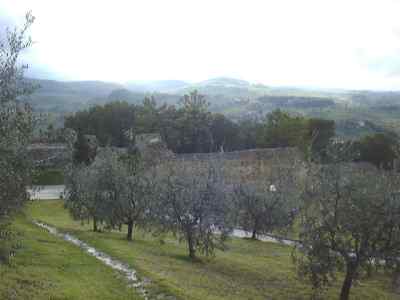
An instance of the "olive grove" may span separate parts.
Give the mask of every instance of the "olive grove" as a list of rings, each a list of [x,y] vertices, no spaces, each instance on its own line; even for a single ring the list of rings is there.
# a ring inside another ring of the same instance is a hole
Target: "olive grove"
[[[150,173],[146,172],[143,163],[138,154],[131,153],[123,155],[109,148],[104,148],[96,157],[90,165],[83,164],[75,165],[71,164],[67,170],[66,175],[66,195],[65,204],[74,218],[83,221],[93,221],[93,231],[100,230],[99,225],[102,224],[108,228],[121,228],[122,225],[128,225],[127,239],[132,240],[134,225],[144,225],[149,218],[148,216],[153,193],[150,187],[151,180]]]
[[[327,152],[330,157],[330,164],[309,164],[306,185],[303,196],[305,201],[300,216],[300,238],[303,242],[297,245],[297,251],[294,256],[300,276],[310,281],[317,295],[338,278],[338,272],[344,271],[344,277],[340,294],[340,300],[349,300],[350,290],[355,280],[382,268],[387,269],[396,269],[400,255],[400,177],[398,173],[391,171],[380,170],[368,164],[361,164],[347,163],[348,149],[341,145],[332,145]]]

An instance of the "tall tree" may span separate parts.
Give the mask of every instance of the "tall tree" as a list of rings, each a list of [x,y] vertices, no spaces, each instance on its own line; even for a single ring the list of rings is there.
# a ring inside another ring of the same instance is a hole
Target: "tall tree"
[[[85,136],[82,132],[83,131],[78,131],[77,138],[74,144],[73,155],[73,162],[76,164],[84,164],[89,165],[94,159],[96,155],[96,148],[98,148],[94,145],[91,145]]]
[[[210,129],[211,121],[211,115],[208,109],[209,105],[204,95],[199,94],[196,90],[184,96],[181,101],[182,108],[179,111],[179,119],[176,120],[180,129],[181,149],[180,147],[179,152],[187,153],[206,152],[210,152],[213,146],[213,142]]]
[[[210,128],[213,143],[213,147],[212,152],[222,151],[231,151],[236,150],[239,146],[240,141],[239,140],[239,130],[238,125],[221,114],[212,114],[211,119],[212,117]]]
[[[396,151],[398,147],[398,142],[394,138],[384,134],[375,134],[366,136],[357,143],[356,148],[360,153],[359,160],[369,162],[373,164],[378,168],[389,169],[393,168],[394,161],[397,157]]]
[[[106,146],[108,145],[118,147],[123,147],[128,145],[129,141],[125,133],[129,130],[134,127],[135,121],[135,106],[130,105],[126,102],[121,102],[118,101],[109,103],[102,106],[98,105],[92,107],[87,110],[75,113],[74,115],[70,116],[65,119],[65,128],[70,128],[83,134],[88,134],[96,136],[101,146]]]
[[[142,105],[136,106],[135,125],[137,133],[154,133],[160,131],[160,122],[161,120],[160,115],[160,111],[164,108],[158,108],[154,96],[149,97],[145,97],[143,101]]]
[[[257,147],[292,147],[299,146],[304,144],[308,124],[306,118],[299,116],[292,116],[288,113],[278,109],[268,114],[267,115],[263,127],[259,129],[257,139]]]
[[[308,141],[308,144],[312,143],[312,153],[313,157],[321,162],[326,162],[328,156],[326,152],[327,148],[331,141],[331,140],[335,135],[335,122],[332,120],[328,120],[312,118],[308,120],[307,133],[304,139]]]
[[[21,29],[7,30],[5,35],[0,36],[0,248],[7,242],[4,239],[8,236],[6,226],[13,214],[20,209],[28,198],[26,190],[26,186],[30,184],[31,164],[27,151],[27,147],[31,139],[33,127],[33,116],[30,107],[23,102],[25,96],[29,95],[33,90],[33,86],[26,82],[24,78],[24,72],[27,66],[19,64],[19,58],[22,52],[31,46],[32,42],[27,35],[29,28],[34,21],[34,17],[28,12],[25,18],[25,24]],[[8,260],[8,251],[4,251],[7,253],[3,258]]]

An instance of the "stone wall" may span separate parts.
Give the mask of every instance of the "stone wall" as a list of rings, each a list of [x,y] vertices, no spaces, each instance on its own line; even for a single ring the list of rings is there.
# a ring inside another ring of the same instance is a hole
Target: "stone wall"
[[[211,153],[179,154],[175,154],[168,150],[164,144],[158,139],[158,135],[143,135],[136,138],[140,144],[137,148],[142,154],[144,159],[151,164],[162,164],[170,162],[174,164],[188,164],[195,168],[200,168],[205,165],[218,163],[223,170],[227,181],[233,181],[254,180],[266,177],[271,177],[276,173],[279,168],[297,168],[296,172],[300,170],[302,154],[295,148],[275,148],[244,150],[240,151]],[[62,165],[67,161],[68,151],[67,146],[63,144],[35,144],[30,146],[30,151],[33,158],[37,165],[57,167]],[[124,154],[126,149],[117,149]]]
[[[304,171],[302,161],[302,155],[298,149],[294,148],[267,148],[265,149],[256,149],[239,151],[216,153],[177,154],[170,158],[172,162],[178,164],[188,164],[194,167],[199,168],[207,164],[218,164],[218,167],[222,169],[225,178],[228,183],[252,181],[256,181],[273,178],[279,176],[279,172],[286,170],[293,172],[295,176],[300,178]]]
[[[48,144],[36,143],[38,144],[33,144],[28,147],[29,153],[34,162],[34,164],[38,166],[53,167],[59,167],[65,164],[68,160],[68,148],[66,144]]]

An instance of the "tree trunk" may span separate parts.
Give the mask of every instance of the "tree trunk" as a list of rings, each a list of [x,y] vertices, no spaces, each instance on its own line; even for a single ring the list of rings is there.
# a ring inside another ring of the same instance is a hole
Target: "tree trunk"
[[[394,289],[397,293],[400,293],[400,266],[398,265],[397,265],[393,273],[392,278],[392,285]]]
[[[94,232],[98,232],[97,222],[97,218],[95,216],[93,219],[93,230]]]
[[[127,238],[128,241],[132,241],[133,229],[134,224],[133,221],[129,221],[127,224],[128,227]]]
[[[355,267],[351,265],[348,264],[347,267],[346,274],[345,278],[343,282],[340,296],[340,300],[347,300],[349,299],[350,291],[352,285],[353,279],[355,272]]]
[[[252,232],[252,234],[251,239],[257,240],[255,239],[257,239],[257,230],[254,228]]]
[[[194,244],[192,236],[189,232],[188,235],[188,244],[189,256],[191,259],[195,259],[196,257]]]

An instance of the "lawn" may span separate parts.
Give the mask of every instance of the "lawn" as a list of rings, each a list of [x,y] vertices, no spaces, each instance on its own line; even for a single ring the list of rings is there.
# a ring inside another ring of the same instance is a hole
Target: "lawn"
[[[181,299],[197,299],[201,300],[222,299],[310,299],[310,288],[296,278],[291,260],[291,248],[286,246],[243,239],[233,239],[228,242],[228,251],[223,252],[218,251],[213,259],[202,259],[196,262],[191,262],[187,257],[185,245],[168,236],[162,244],[159,238],[141,233],[137,234],[133,242],[127,242],[124,238],[124,232],[114,232],[92,233],[90,224],[82,225],[78,222],[71,220],[61,201],[37,201],[28,206],[27,213],[34,218],[55,226],[62,230],[71,232],[91,245],[127,263],[137,270],[141,276],[150,278],[152,282],[151,289],[160,289]],[[391,290],[389,278],[380,275],[357,283],[351,294],[351,299],[400,299],[400,295],[396,294]],[[326,295],[326,299],[337,299],[340,287],[336,285],[331,288]]]
[[[77,247],[51,235],[44,230],[34,225],[24,216],[19,216],[13,224],[14,231],[18,232],[22,247],[18,250],[17,254],[11,261],[9,265],[0,265],[0,299],[20,300],[25,299],[33,300],[54,299],[80,299],[84,300],[93,299],[103,300],[132,299],[141,299],[132,288],[128,288],[125,280],[120,274],[105,266],[93,257],[85,254]]]
[[[64,184],[64,176],[63,171],[62,169],[50,168],[38,168],[34,176],[33,180],[33,184],[36,185],[60,185]]]

